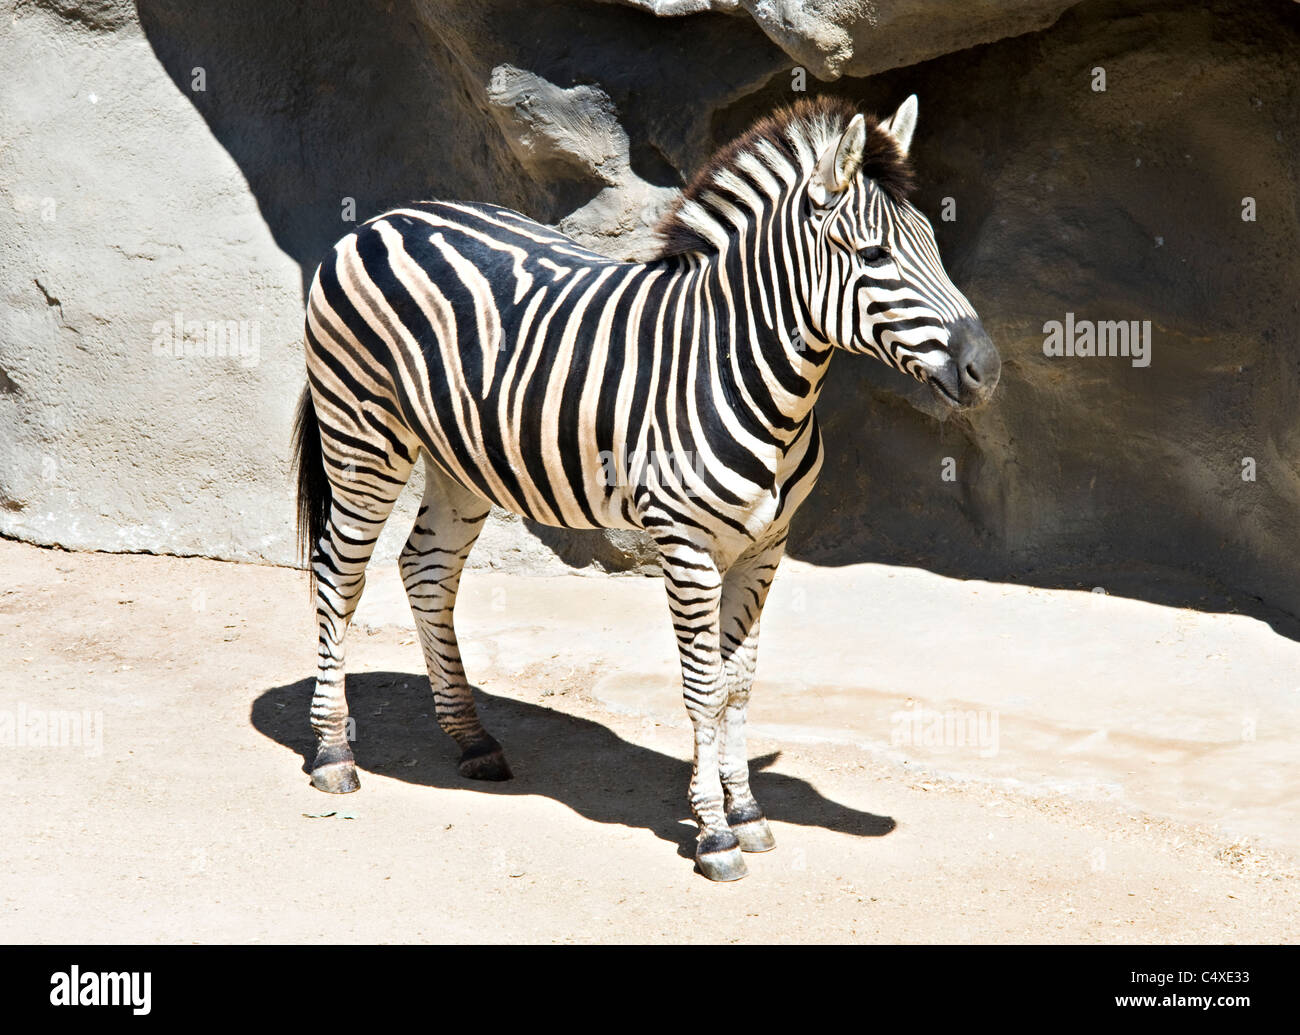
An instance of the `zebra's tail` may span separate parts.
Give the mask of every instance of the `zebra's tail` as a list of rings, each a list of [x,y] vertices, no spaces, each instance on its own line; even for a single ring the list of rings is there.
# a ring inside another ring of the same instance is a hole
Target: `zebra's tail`
[[[315,591],[315,575],[311,565],[313,551],[325,533],[331,502],[331,489],[325,469],[318,422],[309,384],[304,389],[299,402],[294,424],[292,448],[297,482],[297,545],[300,559],[311,573],[313,596]]]

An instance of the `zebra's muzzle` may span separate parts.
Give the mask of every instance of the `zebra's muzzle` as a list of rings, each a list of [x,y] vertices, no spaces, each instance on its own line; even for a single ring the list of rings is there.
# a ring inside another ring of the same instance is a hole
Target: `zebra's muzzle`
[[[999,380],[1001,366],[1000,355],[978,318],[968,317],[950,324],[948,350],[952,361],[931,374],[930,381],[936,395],[949,405],[961,409],[977,408],[990,398]]]

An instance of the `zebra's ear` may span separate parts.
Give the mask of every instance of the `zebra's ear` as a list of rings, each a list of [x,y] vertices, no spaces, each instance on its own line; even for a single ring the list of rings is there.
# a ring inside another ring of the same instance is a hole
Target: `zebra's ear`
[[[856,114],[837,142],[828,146],[821,155],[809,184],[809,195],[816,204],[824,206],[830,203],[832,197],[847,188],[857,174],[862,165],[866,139],[865,120],[861,114]]]
[[[908,154],[917,119],[918,99],[914,93],[908,97],[891,117],[881,124],[881,128],[894,137],[904,155]]]

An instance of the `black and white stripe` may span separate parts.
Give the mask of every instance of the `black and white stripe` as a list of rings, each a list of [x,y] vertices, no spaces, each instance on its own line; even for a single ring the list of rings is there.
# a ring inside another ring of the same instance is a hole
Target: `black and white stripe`
[[[478,721],[451,620],[461,571],[492,504],[556,527],[645,529],[658,547],[681,656],[686,706],[694,724],[696,761],[689,796],[701,829],[697,857],[706,876],[730,880],[745,873],[740,851],[772,848],[771,835],[749,788],[743,729],[762,606],[785,544],[789,519],[814,485],[823,455],[813,408],[834,347],[871,354],[930,383],[954,406],[982,401],[997,378],[985,352],[971,359],[975,312],[944,274],[929,225],[904,197],[914,98],[881,125],[830,102],[807,102],[765,121],[718,156],[687,190],[664,232],[665,253],[647,264],[612,261],[517,213],[487,204],[419,203],[387,212],[344,238],[320,266],[309,294],[306,328],[308,381],[298,425],[300,528],[312,552],[320,632],[320,668],[311,719],[320,741],[312,782],[328,792],[356,789],[355,765],[344,734],[343,643],[375,541],[419,454],[426,456],[427,490],[400,565],[425,652],[439,723],[462,747],[462,774],[502,780],[511,775],[499,746]]]

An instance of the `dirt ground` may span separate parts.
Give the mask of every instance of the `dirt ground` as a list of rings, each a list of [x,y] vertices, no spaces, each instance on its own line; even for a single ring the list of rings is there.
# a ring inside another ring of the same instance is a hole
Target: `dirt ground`
[[[1225,834],[1216,825],[1147,815],[1128,804],[937,775],[853,744],[751,736],[755,792],[773,821],[777,850],[748,858],[750,876],[718,886],[694,873],[686,801],[691,739],[686,719],[605,706],[591,687],[630,660],[598,636],[523,659],[466,652],[487,725],[505,745],[516,779],[484,785],[457,776],[453,744],[435,728],[419,649],[400,625],[360,624],[349,639],[349,689],[363,788],[334,798],[311,789],[303,765],[312,745],[307,716],[315,654],[314,623],[303,575],[290,570],[178,558],[65,553],[0,540],[0,728],[5,836],[0,844],[0,940],[7,942],[1287,942],[1300,931],[1294,854]],[[63,715],[62,745],[32,744],[31,722]],[[629,633],[630,650],[658,654],[671,639],[666,616],[652,638]],[[471,571],[465,582],[508,586],[510,577]],[[646,579],[626,591],[662,601],[662,587]],[[535,624],[544,638],[549,618],[534,592]],[[476,623],[490,623],[495,587]]]

